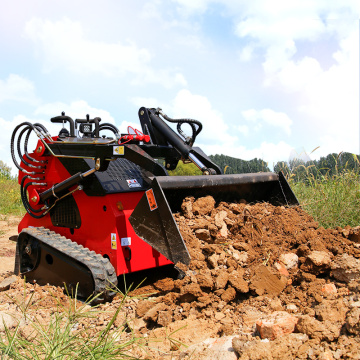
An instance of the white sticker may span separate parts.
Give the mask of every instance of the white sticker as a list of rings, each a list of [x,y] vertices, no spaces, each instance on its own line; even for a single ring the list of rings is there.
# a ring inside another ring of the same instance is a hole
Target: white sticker
[[[141,187],[141,186],[137,181],[136,179],[129,179],[131,180],[126,180],[128,184],[129,188],[134,188]]]
[[[131,244],[131,237],[124,237],[126,238],[121,238],[121,246],[130,246]]]
[[[113,146],[113,155],[124,155],[124,146]]]
[[[116,250],[117,248],[116,233],[111,233],[111,249]]]

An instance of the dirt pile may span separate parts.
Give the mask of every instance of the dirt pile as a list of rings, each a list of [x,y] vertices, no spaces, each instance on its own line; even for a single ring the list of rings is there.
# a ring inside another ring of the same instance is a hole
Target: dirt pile
[[[189,268],[177,263],[185,275],[182,279],[164,278],[134,291],[119,314],[113,326],[125,326],[151,346],[150,356],[157,359],[177,358],[182,359],[280,359],[289,358],[312,359],[360,359],[360,228],[348,228],[324,229],[299,207],[276,207],[269,204],[224,203],[216,204],[213,198],[209,196],[200,199],[186,198],[182,204],[182,213],[173,214],[192,258]],[[104,311],[100,318],[84,319],[78,325],[79,329],[86,327],[98,331],[108,324],[116,308],[121,301],[120,296],[110,304],[101,305],[99,309]],[[36,285],[28,285],[27,291],[33,292],[47,310],[56,308],[51,299],[46,303],[50,291],[63,301],[60,289],[40,287]],[[23,283],[19,280],[7,291],[0,293],[0,303],[5,304],[7,295],[19,298],[23,292]],[[7,310],[14,313],[18,310],[13,303]],[[43,311],[36,302],[34,313]],[[154,343],[150,339],[166,339],[162,342]],[[182,344],[191,345],[187,350]]]

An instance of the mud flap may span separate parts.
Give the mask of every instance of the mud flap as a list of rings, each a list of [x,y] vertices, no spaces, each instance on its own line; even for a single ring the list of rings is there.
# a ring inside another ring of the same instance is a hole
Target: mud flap
[[[160,253],[175,264],[180,262],[186,265],[190,264],[190,256],[172,214],[171,210],[159,183],[155,177],[151,182],[149,190],[146,191],[129,218],[130,223],[138,236]]]

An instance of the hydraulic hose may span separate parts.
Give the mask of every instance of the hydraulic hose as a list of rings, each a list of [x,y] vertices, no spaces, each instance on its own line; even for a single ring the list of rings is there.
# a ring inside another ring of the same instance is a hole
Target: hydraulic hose
[[[173,119],[169,117],[164,113],[163,112],[161,108],[157,108],[156,111],[158,113],[166,120],[169,122],[178,124],[177,125],[177,130],[179,134],[183,137],[187,144],[191,146],[193,145],[198,134],[201,132],[202,128],[202,124],[200,121],[192,119],[185,118],[183,119]],[[184,123],[188,124],[191,127],[192,131],[192,135],[191,137],[187,137],[185,133],[182,131],[181,127]]]
[[[12,159],[15,165],[20,171],[25,173],[26,174],[38,175],[42,173],[32,171],[34,172],[30,172],[22,168],[16,160],[14,148],[15,138],[17,132],[22,126],[26,126],[25,131],[28,129],[35,132],[38,137],[41,138],[41,134],[37,128],[32,124],[28,122],[24,122],[20,124],[14,129],[14,130],[12,134],[11,141],[10,140],[11,153]],[[21,155],[21,151],[20,151],[19,155],[22,160],[24,160],[23,156]],[[23,130],[21,134],[20,138],[24,132]]]

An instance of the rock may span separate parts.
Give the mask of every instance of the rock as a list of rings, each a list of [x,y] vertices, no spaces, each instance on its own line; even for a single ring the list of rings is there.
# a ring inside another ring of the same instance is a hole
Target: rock
[[[279,261],[283,263],[285,266],[287,270],[294,268],[296,268],[298,265],[298,260],[299,262],[298,256],[294,253],[288,253],[284,254],[281,254],[279,258]]]
[[[245,251],[241,251],[241,252],[237,250],[233,249],[234,250],[230,250],[230,252],[233,257],[241,267],[246,266],[246,265],[248,261],[249,256],[247,252]]]
[[[255,325],[258,320],[265,316],[264,312],[261,311],[253,307],[247,306],[242,310],[241,317],[243,326],[250,328],[254,328],[255,331]]]
[[[274,265],[274,267],[278,270],[280,274],[285,276],[288,277],[289,277],[289,273],[286,267],[280,262],[275,262]]]
[[[227,212],[224,210],[217,212],[214,219],[215,224],[219,229],[223,227],[225,223],[225,227],[226,225],[224,220],[227,216]]]
[[[183,213],[186,218],[190,219],[194,217],[193,214],[193,205],[195,198],[193,197],[186,197],[183,201],[181,207]]]
[[[213,279],[210,273],[204,273],[196,275],[196,277],[197,281],[200,287],[206,288],[210,288],[211,289],[213,287],[214,283],[213,284]]]
[[[355,335],[360,333],[360,309],[356,307],[355,307],[351,309],[347,315],[346,320],[345,326],[347,331],[350,333]]]
[[[269,306],[272,311],[283,311],[283,308],[281,300],[277,297],[274,298],[270,301]]]
[[[226,302],[228,302],[232,301],[235,297],[236,296],[236,292],[234,288],[229,286],[221,296],[221,299]]]
[[[232,341],[235,336],[224,336],[217,339],[211,338],[207,339],[200,343],[190,346],[187,350],[182,352],[179,357],[181,359],[192,359],[195,353],[196,355],[196,360],[237,360],[237,356],[235,351],[232,346]]]
[[[298,318],[284,311],[277,311],[261,319],[256,322],[256,327],[262,339],[266,338],[272,340],[284,335],[289,334],[293,332],[298,321]]]
[[[0,331],[4,331],[6,327],[6,329],[10,329],[14,328],[18,325],[19,321],[18,319],[17,321],[17,315],[15,315],[15,314],[2,311],[0,311]]]
[[[333,341],[339,337],[341,328],[341,325],[338,326],[328,321],[321,322],[312,317],[308,315],[304,315],[299,318],[298,324],[297,322],[296,326],[296,330],[301,333],[307,334],[310,338],[329,341]]]
[[[227,238],[228,234],[228,231],[226,222],[224,220],[227,216],[227,212],[224,210],[222,210],[217,213],[214,220],[215,224],[219,230],[217,234],[217,237],[223,238]]]
[[[243,279],[243,270],[239,271],[240,270],[235,270],[230,274],[229,278],[229,282],[238,292],[242,293],[246,293],[249,291],[249,287],[247,282]]]
[[[215,289],[224,289],[229,279],[229,274],[227,271],[223,270],[224,271],[220,271],[218,276],[217,277],[215,281]]]
[[[286,309],[287,311],[295,313],[298,312],[298,307],[294,304],[290,304],[292,303],[288,304],[287,303]]]
[[[299,347],[309,340],[306,334],[292,333],[271,341],[267,339],[262,340],[254,339],[242,339],[235,337],[232,342],[234,350],[239,354],[239,359],[244,360],[260,360],[297,359]]]
[[[207,197],[202,197],[196,200],[192,205],[192,210],[194,214],[199,215],[206,215],[210,213],[214,208],[215,204],[215,199],[211,196],[205,196]]]
[[[304,272],[310,273],[315,275],[319,275],[319,274],[328,272],[330,268],[331,261],[331,257],[329,252],[324,251],[311,251],[305,258],[305,259],[304,263],[300,266],[300,269]],[[301,258],[298,260],[300,261],[303,259]]]
[[[12,275],[12,276],[5,278],[2,282],[1,280],[0,287],[0,291],[5,291],[9,289],[11,284],[15,283],[17,281],[18,277],[16,275]]]
[[[266,294],[270,295],[277,296],[283,291],[287,284],[287,278],[284,276],[279,277],[270,270],[270,268],[263,265],[260,265],[256,270],[253,276],[250,281],[250,287],[249,285],[250,290],[254,290],[258,295],[262,295]]]
[[[136,309],[136,316],[140,317],[140,318],[144,316],[150,309],[156,305],[153,301],[147,300],[143,300],[138,302]]]
[[[352,241],[356,243],[360,243],[360,226],[359,226],[352,228],[349,232],[348,238]]]
[[[201,289],[198,283],[191,283],[181,287],[180,291],[180,295],[181,295],[179,299],[180,302],[190,302],[194,301],[199,297],[203,296],[204,294]]]
[[[320,267],[328,268],[330,267],[331,259],[330,255],[328,252],[320,251],[312,251],[307,257],[315,266]]]
[[[262,340],[242,341],[236,337],[232,343],[233,348],[239,355],[242,360],[243,356],[245,359],[258,360],[268,360],[272,359],[271,355],[271,344],[267,341]],[[251,353],[251,357],[245,355],[250,355]]]
[[[206,241],[207,242],[211,241],[211,236],[209,230],[205,229],[197,229],[199,230],[195,230],[195,236],[200,240]]]
[[[344,254],[336,256],[331,265],[331,275],[337,280],[342,282],[349,283],[350,281],[360,279],[360,260],[353,257],[345,253]]]
[[[334,283],[327,283],[329,284],[325,284],[321,289],[322,292],[327,295],[334,294],[338,293],[337,292],[337,289]]]
[[[158,318],[159,312],[166,310],[168,310],[168,306],[163,303],[158,303],[146,312],[146,313],[143,317],[144,320],[146,321],[150,321],[157,322]]]
[[[160,311],[158,312],[157,323],[162,326],[164,327],[168,325],[172,322],[172,312],[168,310],[166,311]]]
[[[139,331],[144,328],[146,327],[146,322],[142,319],[144,318],[136,318],[132,320],[131,324],[134,331]]]
[[[164,278],[166,279],[161,279],[157,281],[153,284],[155,288],[161,291],[167,291],[165,292],[172,291],[174,288],[174,280],[170,278]]]
[[[216,267],[217,269],[219,258],[220,260],[220,256],[218,254],[214,254],[210,256],[207,259],[208,262],[211,267],[215,269]]]
[[[334,300],[324,300],[318,305],[314,308],[317,319],[324,321],[328,320],[331,322],[335,322],[343,324],[346,315],[347,309],[342,299],[341,298]]]

